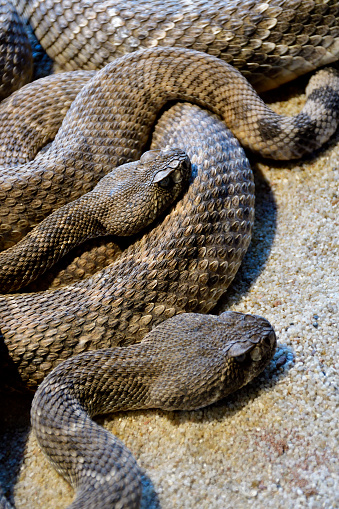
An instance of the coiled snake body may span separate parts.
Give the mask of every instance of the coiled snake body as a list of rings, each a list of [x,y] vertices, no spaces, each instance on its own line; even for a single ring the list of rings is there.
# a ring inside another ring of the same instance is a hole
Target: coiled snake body
[[[140,494],[137,468],[131,457],[116,440],[92,423],[86,414],[126,407],[111,394],[112,370],[120,373],[116,361],[127,367],[126,356],[140,361],[138,365],[150,377],[144,386],[125,381],[123,371],[112,384],[121,388],[120,398],[145,391],[146,395],[131,403],[132,407],[194,408],[207,404],[241,386],[263,368],[274,353],[275,336],[266,320],[226,314],[213,323],[212,318],[188,315],[187,346],[199,354],[192,366],[202,363],[202,388],[195,401],[189,390],[198,384],[191,383],[177,386],[166,374],[161,382],[164,361],[159,361],[159,372],[143,363],[140,349],[145,344],[152,350],[156,336],[173,353],[167,355],[173,362],[186,356],[171,333],[172,325],[161,325],[140,345],[128,347],[125,354],[109,350],[91,353],[87,350],[129,345],[140,340],[157,324],[181,312],[208,313],[234,277],[249,244],[253,220],[254,190],[250,168],[242,150],[221,121],[194,106],[178,105],[163,115],[154,136],[152,149],[164,145],[177,146],[187,152],[192,161],[193,177],[188,192],[157,226],[128,247],[117,261],[90,278],[53,291],[0,297],[0,328],[11,359],[25,384],[34,389],[60,361],[81,353],[75,360],[68,360],[49,375],[36,394],[32,417],[39,441],[54,459],[61,454],[63,462],[57,466],[78,489],[74,507],[138,507]],[[70,199],[76,198],[95,184],[110,168],[139,157],[158,113],[169,100],[188,100],[219,114],[244,145],[269,157],[283,158],[298,157],[319,147],[337,128],[339,78],[334,70],[314,78],[308,89],[308,101],[300,115],[292,119],[276,115],[266,107],[239,73],[217,58],[190,50],[157,48],[134,53],[110,64],[97,73],[72,74],[75,83],[85,84],[70,107],[67,94],[61,93],[66,116],[51,147],[31,161],[37,149],[28,139],[21,162],[14,140],[8,159],[17,158],[22,165],[10,168],[3,174],[0,198],[4,200],[1,235],[4,248],[10,246],[50,212]],[[48,432],[46,418],[50,413],[51,393],[59,395],[60,383],[74,385],[75,393],[68,389],[69,405],[56,398],[70,425],[74,416],[81,418],[97,454],[84,461],[82,445],[71,439],[75,461],[67,461],[68,452],[59,447],[64,438],[60,429]],[[23,91],[4,101],[4,118],[12,119],[0,135],[4,139],[12,139],[11,128],[21,136],[31,128],[30,122],[18,129],[16,109]],[[112,445],[113,464],[103,464],[99,459],[108,442]],[[197,332],[201,326],[205,335],[217,338],[210,353]],[[37,182],[50,199],[46,204],[32,188]],[[216,351],[223,351],[222,361],[204,365],[203,359],[218,357]],[[81,378],[66,378],[78,363]],[[174,395],[169,397],[163,387],[173,387]],[[41,134],[39,143],[43,145],[49,138]],[[26,205],[33,195],[33,212]],[[97,394],[98,385],[93,371],[103,384]],[[43,81],[47,90],[54,77]],[[81,185],[72,188],[78,176]],[[335,9],[334,4],[328,3],[325,8]],[[235,324],[234,336],[228,327]],[[338,45],[334,35],[331,47]],[[172,318],[182,325],[180,316]],[[87,482],[91,471],[93,483]]]
[[[338,16],[339,8],[337,0],[270,0],[263,2],[248,0],[201,0],[194,2],[187,0],[104,0],[80,0],[73,2],[66,0],[13,0],[19,13],[29,20],[40,42],[53,60],[64,70],[87,69],[98,69],[120,56],[139,49],[163,46],[175,46],[199,50],[218,57],[239,69],[258,91],[275,87],[326,64],[336,61],[338,53]]]

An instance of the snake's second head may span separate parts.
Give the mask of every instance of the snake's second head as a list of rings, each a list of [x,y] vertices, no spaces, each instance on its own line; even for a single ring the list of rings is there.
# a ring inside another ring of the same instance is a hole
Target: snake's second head
[[[194,314],[180,314],[163,322],[151,331],[147,337],[156,339],[165,351],[164,359],[153,396],[158,400],[156,406],[169,410],[178,409],[193,409],[208,405],[224,397],[237,390],[249,382],[261,372],[273,357],[276,347],[276,338],[273,328],[267,320],[259,316],[233,312],[225,312],[218,316]]]
[[[239,384],[238,388],[248,383],[260,373],[266,366],[272,358],[275,352],[277,343],[274,330],[270,323],[264,318],[260,316],[229,311],[220,314],[218,318],[225,323],[227,334],[227,342],[225,339],[225,349],[227,352],[228,363],[226,363],[225,379],[229,380],[234,379],[238,380]]]
[[[138,161],[122,165],[103,178],[92,192],[97,194],[98,198],[104,203],[105,211],[101,223],[107,229],[107,234],[111,233],[124,236],[134,234],[149,225],[166,209],[175,201],[187,186],[191,175],[191,163],[186,153],[180,149],[154,150],[144,153]]]

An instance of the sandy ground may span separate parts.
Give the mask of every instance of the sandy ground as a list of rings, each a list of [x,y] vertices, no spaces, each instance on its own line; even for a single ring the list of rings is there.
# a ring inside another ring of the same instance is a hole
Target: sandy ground
[[[120,437],[133,452],[144,472],[144,488],[142,504],[143,509],[206,508],[322,508],[329,509],[339,507],[338,450],[338,401],[335,391],[338,361],[338,274],[339,140],[339,136],[309,161],[270,166],[253,160],[257,194],[257,214],[253,241],[238,276],[218,307],[217,312],[228,308],[259,314],[271,321],[277,333],[278,349],[273,361],[259,378],[228,399],[200,411],[168,413],[155,410],[114,415],[101,420],[105,426]],[[56,473],[42,454],[29,428],[29,399],[22,396],[1,394],[0,483],[18,509],[64,508],[72,500],[73,492],[69,485]],[[278,111],[296,112],[303,100],[301,93],[293,94],[287,102],[273,104]],[[289,87],[273,97],[284,97]]]

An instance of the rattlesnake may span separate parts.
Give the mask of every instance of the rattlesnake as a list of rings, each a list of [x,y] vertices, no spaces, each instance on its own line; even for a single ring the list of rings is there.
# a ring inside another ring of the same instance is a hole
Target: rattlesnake
[[[199,110],[183,106],[168,113],[165,121],[178,147],[184,136],[179,127],[181,122],[187,129],[189,117],[200,120],[216,141],[229,150],[221,156],[216,149],[198,138],[194,149],[184,143],[197,172],[188,193],[159,226],[129,248],[122,259],[89,280],[46,294],[4,297],[0,299],[1,328],[8,350],[24,381],[34,388],[50,369],[62,359],[90,348],[128,344],[142,337],[153,325],[178,312],[189,311],[208,312],[232,280],[248,245],[253,217],[253,186],[249,167],[236,142],[230,139],[222,124]],[[141,126],[152,122],[166,99],[190,99],[226,117],[238,137],[265,155],[276,155],[282,147],[285,130],[289,133],[285,156],[300,156],[302,147],[310,151],[322,144],[336,127],[337,103],[337,78],[334,72],[327,74],[326,91],[334,90],[334,100],[323,96],[325,89],[319,89],[318,77],[309,90],[310,102],[299,118],[306,122],[298,128],[298,122],[284,120],[267,110],[240,76],[214,58],[186,50],[157,49],[134,54],[108,66],[94,77],[72,105],[57,139],[46,154],[59,155],[66,146],[65,140],[71,135],[76,139],[80,130],[75,125],[75,117],[82,118],[87,94],[95,97],[101,106],[113,99],[105,88],[113,75],[116,88],[115,115],[119,115],[119,103],[128,105],[130,101],[124,80],[129,68],[134,80],[138,81],[137,96],[148,100],[138,111],[123,110],[125,115],[134,113]],[[150,127],[135,143],[134,122],[127,126],[132,132],[130,140],[134,157],[139,153]],[[334,113],[334,118],[317,124],[315,117],[321,102],[323,110]],[[225,69],[238,83],[230,97],[226,96]],[[236,110],[240,94],[251,101],[244,110]],[[85,170],[94,166],[92,161],[84,160],[80,169]],[[138,495],[136,491],[127,504],[137,504]],[[259,321],[268,332],[263,337],[270,336],[271,330],[267,323]],[[46,390],[44,385],[35,399],[43,398]],[[238,121],[239,111],[242,120],[250,123],[244,128]],[[205,160],[205,151],[211,151],[212,161]],[[91,144],[80,138],[80,143],[87,149]],[[8,201],[12,201],[18,188],[13,185],[13,194]],[[37,160],[40,166],[46,155],[42,154]],[[37,164],[33,161],[26,166],[31,170]],[[109,146],[107,153],[114,156],[114,150]],[[196,147],[201,155],[194,158]],[[18,169],[9,176],[14,180]],[[100,142],[105,139],[102,128]],[[111,337],[111,330],[116,330],[115,337]],[[43,429],[39,439],[44,442]],[[316,135],[310,136],[312,127]],[[230,168],[225,175],[225,165]]]
[[[32,281],[54,264],[74,247],[93,237],[106,235],[127,236],[137,233],[155,220],[182,192],[189,180],[191,172],[190,161],[185,153],[177,148],[165,151],[146,151],[137,162],[128,163],[119,167],[102,178],[92,191],[58,209],[38,225],[16,245],[0,253],[0,286],[3,292],[12,292]]]
[[[102,350],[83,354],[62,364],[48,376],[37,392],[32,404],[32,421],[38,440],[60,472],[76,486],[77,494],[70,508],[98,507],[102,508],[119,507],[134,508],[139,506],[141,492],[140,471],[131,453],[115,438],[88,417],[98,413],[130,409],[161,408],[168,410],[196,409],[214,402],[247,383],[260,372],[272,357],[276,346],[275,334],[267,321],[258,317],[229,312],[225,312],[219,316],[192,314],[181,314],[167,320],[152,330],[141,343],[126,348]],[[60,416],[68,423],[67,430],[60,430]],[[66,458],[62,448],[66,438],[69,445]],[[67,396],[64,400],[60,399],[60,391],[64,391]]]
[[[64,338],[88,330],[86,341],[79,342],[83,348],[116,344],[127,344],[143,337],[154,325],[180,311],[208,312],[233,278],[249,243],[253,214],[253,187],[250,170],[243,156],[239,156],[239,167],[225,175],[222,167],[215,168],[214,163],[202,161],[205,172],[192,184],[188,193],[161,225],[130,247],[113,266],[76,285],[45,294],[0,297],[1,330],[22,378],[32,386],[37,385],[58,361],[58,357],[43,346],[44,354],[40,353],[39,341],[45,342],[45,334]],[[267,108],[243,77],[227,64],[213,57],[192,50],[159,48],[130,54],[110,64],[96,74],[81,91],[73,102],[53,143],[48,151],[27,164],[7,169],[1,178],[4,203],[2,218],[4,242],[19,236],[18,228],[31,223],[57,205],[56,194],[60,204],[69,197],[69,191],[81,194],[82,186],[61,188],[60,181],[69,184],[84,175],[84,184],[89,173],[91,181],[100,177],[112,166],[138,156],[148,136],[156,115],[169,99],[189,99],[220,113],[240,139],[248,146],[266,155],[288,157],[310,151],[317,147],[336,128],[338,78],[336,72],[328,71],[325,85],[334,90],[334,102],[319,89],[319,75],[309,85],[309,99],[301,113],[294,118],[280,117]],[[48,201],[41,199],[31,212],[25,206],[32,192],[31,182],[38,180],[44,193],[47,183]],[[192,125],[182,117],[183,134],[174,138],[174,144],[192,156],[192,146],[187,139]],[[25,342],[24,352],[22,335],[35,338],[35,358],[35,374],[26,356],[31,357],[32,342]],[[64,356],[70,356],[82,350],[74,342],[75,350],[71,346],[63,351]],[[94,294],[96,303],[94,315],[86,318]],[[13,221],[19,205],[21,223]],[[225,129],[212,122],[211,132]],[[73,319],[69,316],[68,301],[71,306]],[[110,336],[113,327],[115,331],[114,340]],[[56,180],[56,190],[50,183]],[[19,311],[23,305],[26,313]],[[66,314],[69,324],[65,327]]]
[[[12,0],[19,12],[30,22],[41,44],[53,60],[64,70],[87,69],[99,69],[114,59],[137,49],[161,46],[177,46],[199,50],[221,58],[240,70],[258,91],[275,87],[321,66],[336,61],[338,53],[338,4],[336,0],[269,0],[258,2],[254,0],[198,0],[194,2],[186,0],[82,0]],[[7,0],[0,0],[0,11],[2,4],[6,5]],[[28,69],[28,78],[32,71]]]

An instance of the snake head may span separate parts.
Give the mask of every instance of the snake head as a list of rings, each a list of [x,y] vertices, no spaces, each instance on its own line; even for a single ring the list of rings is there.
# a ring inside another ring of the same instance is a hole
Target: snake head
[[[154,173],[150,188],[154,194],[157,210],[159,214],[172,203],[179,195],[188,183],[191,175],[191,163],[186,153],[182,150],[177,148],[162,150],[152,150],[145,153],[141,156],[140,161],[143,164],[148,164],[151,172]]]
[[[182,409],[196,409],[210,404],[225,397],[248,383],[262,371],[274,355],[276,344],[276,337],[273,329],[267,320],[258,316],[234,312],[226,312],[218,316],[193,313],[181,313],[161,323],[150,332],[143,341],[153,341],[152,345],[148,344],[148,348],[165,349],[151,394],[152,402],[150,406],[159,407],[167,410]]]
[[[230,331],[227,336],[227,341],[225,344],[225,352],[229,361],[227,365],[227,378],[233,378],[232,371],[237,374],[235,376],[240,383],[238,388],[248,383],[262,371],[274,355],[277,343],[275,333],[270,323],[264,318],[260,316],[229,311],[220,314],[218,318],[226,324]]]
[[[172,149],[148,151],[143,154],[138,161],[125,164],[117,168],[103,178],[91,193],[96,195],[96,199],[104,211],[101,215],[100,222],[106,233],[123,236],[133,235],[150,224],[176,200],[188,184],[191,174],[191,166],[189,158],[182,149]]]

